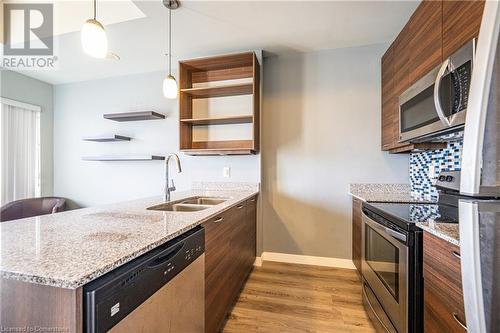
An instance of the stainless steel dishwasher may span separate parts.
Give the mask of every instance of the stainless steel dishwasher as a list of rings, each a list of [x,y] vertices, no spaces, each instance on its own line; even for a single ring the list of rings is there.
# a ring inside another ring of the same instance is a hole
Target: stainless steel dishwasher
[[[134,332],[155,333],[204,333],[204,229],[198,226],[182,235],[91,282],[84,286],[84,331],[91,333],[111,332],[116,333]]]

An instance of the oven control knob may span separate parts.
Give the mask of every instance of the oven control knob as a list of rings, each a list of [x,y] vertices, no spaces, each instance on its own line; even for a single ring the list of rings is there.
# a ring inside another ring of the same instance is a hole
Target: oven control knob
[[[440,176],[439,176],[438,180],[442,182],[446,180],[446,176],[442,175]]]
[[[454,177],[449,175],[447,176],[446,177],[446,181],[448,182],[452,182],[454,178]]]

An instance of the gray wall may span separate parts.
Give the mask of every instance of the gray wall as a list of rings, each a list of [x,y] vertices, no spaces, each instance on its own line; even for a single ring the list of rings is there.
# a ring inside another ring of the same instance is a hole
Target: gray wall
[[[370,182],[408,183],[408,156],[390,155],[380,150],[381,109],[380,104],[380,58],[387,46],[383,44],[365,47],[341,49],[296,55],[265,58],[262,140],[263,150],[262,162],[263,178],[263,243],[261,249],[271,252],[340,258],[351,258],[351,199],[348,195],[348,183],[366,183]]]
[[[121,154],[164,154],[179,151],[178,101],[164,99],[161,88],[165,72],[149,73],[55,86],[54,148],[55,180],[55,193],[73,200],[80,206],[91,206],[162,194],[163,189],[164,169],[162,161],[131,162],[96,162],[82,161],[82,156]],[[173,176],[178,190],[191,188],[191,181],[203,180],[208,181],[237,181],[260,182],[260,155],[244,156],[228,156],[196,157],[180,154],[184,173],[178,174],[173,171]],[[103,119],[104,113],[152,110],[166,114],[167,118],[163,120],[128,122],[117,122]],[[108,133],[129,136],[133,138],[131,142],[97,143],[82,141],[82,137]],[[223,170],[225,166],[231,167],[231,178],[223,178]]]
[[[53,195],[53,86],[45,82],[14,72],[5,70],[0,70],[0,96],[22,102],[41,106],[42,109],[40,117],[41,145],[41,192],[42,196],[49,196]]]

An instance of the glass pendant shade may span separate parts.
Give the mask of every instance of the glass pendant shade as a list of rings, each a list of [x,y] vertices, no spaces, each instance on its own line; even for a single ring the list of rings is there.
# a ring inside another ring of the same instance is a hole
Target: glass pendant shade
[[[82,47],[85,53],[92,57],[97,58],[105,58],[108,53],[108,42],[106,34],[104,28],[100,22],[94,19],[89,19],[83,24],[81,31],[81,37]]]
[[[169,74],[164,80],[163,83],[163,93],[165,97],[169,99],[173,99],[177,98],[178,90],[178,88],[176,80],[173,76]]]

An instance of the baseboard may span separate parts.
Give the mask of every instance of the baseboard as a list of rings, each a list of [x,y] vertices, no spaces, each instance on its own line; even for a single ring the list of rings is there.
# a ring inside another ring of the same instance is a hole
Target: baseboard
[[[277,262],[297,264],[310,265],[330,267],[350,269],[356,269],[352,261],[353,260],[348,259],[325,257],[310,256],[289,254],[281,253],[267,252],[263,252],[260,258],[256,258],[255,265],[258,266],[262,265],[262,262],[268,261]],[[257,265],[257,261],[259,261],[259,265]]]
[[[256,257],[255,259],[254,266],[261,267],[262,265],[262,258],[260,257]]]

